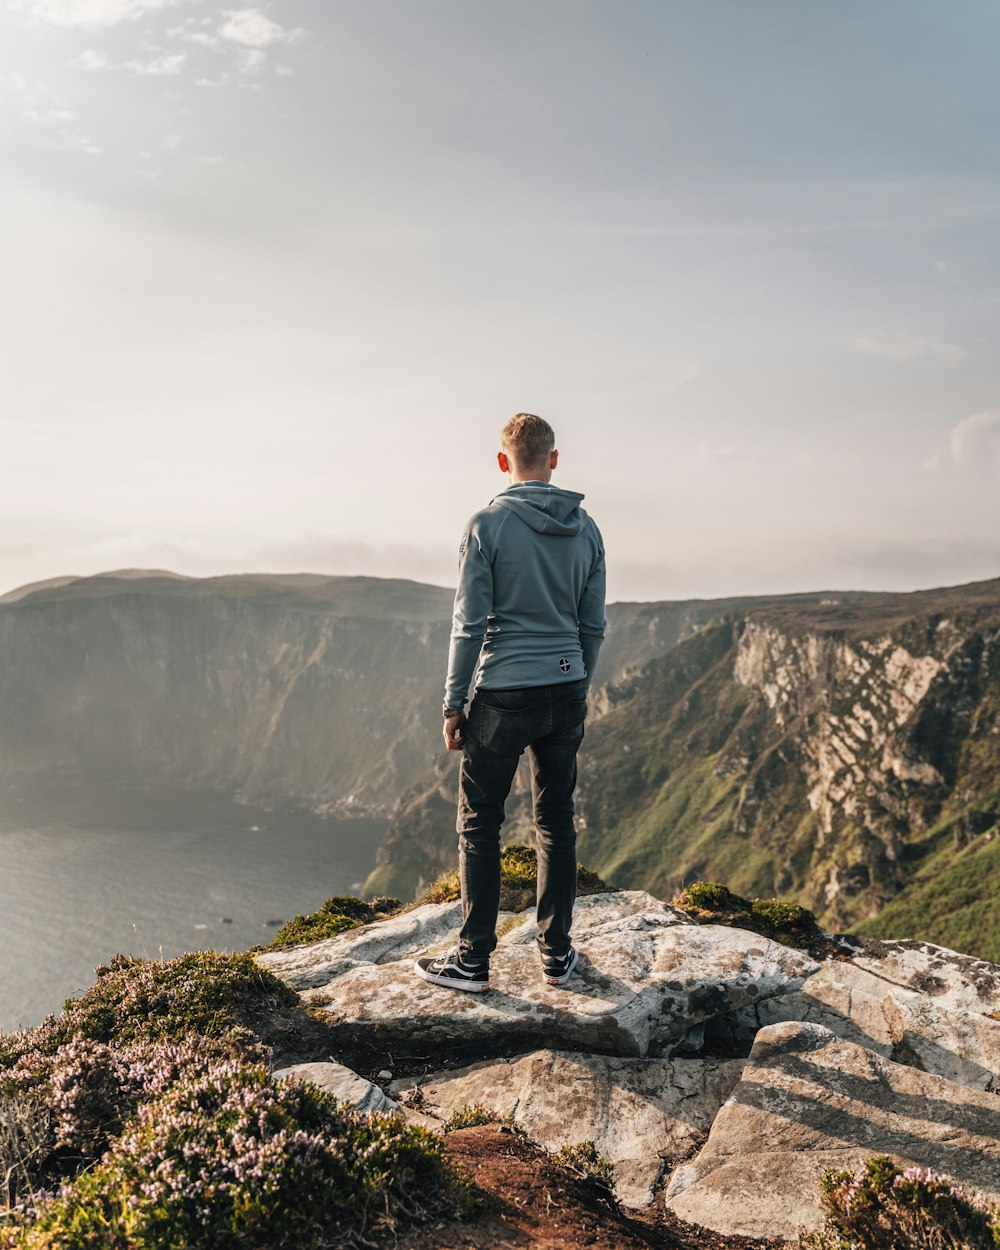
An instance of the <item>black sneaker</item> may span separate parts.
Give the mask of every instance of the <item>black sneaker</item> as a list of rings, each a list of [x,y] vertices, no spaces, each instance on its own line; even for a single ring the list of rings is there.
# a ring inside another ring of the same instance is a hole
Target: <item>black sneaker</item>
[[[463,960],[458,947],[454,947],[443,956],[437,957],[424,957],[414,961],[414,970],[425,980],[433,984],[470,992],[484,992],[489,990],[489,962],[468,963]]]
[[[579,954],[576,949],[571,946],[566,954],[562,957],[542,956],[543,975],[547,984],[551,986],[562,986],[568,982],[576,969],[579,961]]]

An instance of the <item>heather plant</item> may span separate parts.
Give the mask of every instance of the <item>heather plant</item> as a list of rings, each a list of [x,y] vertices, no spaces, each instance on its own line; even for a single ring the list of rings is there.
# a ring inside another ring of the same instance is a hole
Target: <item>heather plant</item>
[[[243,952],[234,956],[198,951],[170,961],[143,961],[120,955],[98,970],[98,982],[36,1028],[0,1035],[0,1105],[25,1109],[20,1119],[7,1110],[0,1136],[0,1176],[5,1186],[3,1210],[30,1211],[34,1193],[53,1187],[93,1163],[143,1102],[157,1097],[175,1083],[203,1071],[206,1064],[229,1058],[259,1063],[267,1053],[246,1025],[276,1005],[296,1002],[295,994]]]
[[[40,1061],[73,1040],[86,1039],[119,1047],[141,1041],[178,1040],[193,1034],[215,1038],[251,1037],[247,1031],[266,1012],[298,1003],[294,991],[257,963],[250,952],[222,953],[198,950],[167,961],[143,960],[121,955],[97,969],[98,981],[77,999],[68,999],[61,1015],[48,1017],[39,1027],[0,1036],[0,1076],[22,1059]]]
[[[232,1058],[208,1063],[195,1078],[180,1080],[156,1100],[143,1104],[99,1162],[39,1205],[35,1220],[10,1234],[6,1246],[20,1250],[40,1250],[44,1247],[146,1250],[264,1250],[291,1245],[304,1250],[357,1245],[363,1237],[398,1222],[467,1211],[471,1204],[469,1190],[446,1161],[440,1139],[407,1124],[401,1115],[368,1117],[351,1111],[307,1081],[272,1082],[264,1066]]]
[[[76,1039],[59,1048],[53,1056],[30,1050],[0,1078],[0,1107],[40,1108],[34,1118],[12,1120],[6,1132],[0,1127],[0,1165],[8,1175],[5,1207],[24,1207],[39,1188],[56,1184],[96,1160],[143,1102],[156,1098],[182,1079],[189,1080],[223,1060],[264,1060],[264,1048],[243,1040],[223,1040],[191,1036],[179,1042],[142,1042],[120,1049],[86,1039]]]
[[[828,1172],[823,1179],[822,1202],[826,1218],[821,1228],[800,1238],[801,1250],[995,1250],[1000,1243],[1000,1209],[967,1192],[942,1175],[928,1169],[915,1168],[901,1169],[885,1156],[873,1156],[856,1175],[846,1171]]]

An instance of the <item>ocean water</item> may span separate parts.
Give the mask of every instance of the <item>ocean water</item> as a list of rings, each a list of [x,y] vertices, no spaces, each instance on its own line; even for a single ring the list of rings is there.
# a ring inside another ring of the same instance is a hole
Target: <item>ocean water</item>
[[[331,895],[355,892],[374,866],[376,847],[387,826],[377,819],[326,820],[307,813],[249,808],[213,794],[159,790],[110,791],[94,789],[0,798],[0,1031],[35,1025],[94,982],[94,969],[118,951],[158,959],[197,949],[238,950],[271,940],[278,922],[314,909]]]

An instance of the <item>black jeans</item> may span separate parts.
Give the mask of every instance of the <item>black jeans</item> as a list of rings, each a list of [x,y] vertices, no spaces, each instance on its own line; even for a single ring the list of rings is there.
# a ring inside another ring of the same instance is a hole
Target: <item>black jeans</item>
[[[480,689],[473,699],[465,728],[458,812],[459,862],[464,922],[458,938],[461,954],[468,960],[486,960],[496,945],[496,926],[500,894],[500,834],[505,805],[521,754],[529,750],[538,869],[537,898],[538,945],[543,955],[563,956],[567,952],[576,890],[576,844],[573,797],[577,776],[577,752],[584,735],[587,681],[576,681],[554,685],[508,689]]]

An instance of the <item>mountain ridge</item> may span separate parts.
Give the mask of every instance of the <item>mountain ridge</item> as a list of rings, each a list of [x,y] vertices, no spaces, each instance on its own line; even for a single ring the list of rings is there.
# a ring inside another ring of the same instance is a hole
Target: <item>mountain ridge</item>
[[[884,909],[919,935],[997,957],[991,885],[999,868],[994,840],[1000,808],[1000,578],[958,586],[899,593],[860,591],[613,604],[581,757],[579,800],[581,853],[615,884],[671,892],[696,877],[726,881],[743,894],[785,894],[818,912],[826,924],[877,931]],[[455,759],[440,746],[439,707],[450,625],[451,590],[403,580],[306,574],[248,574],[199,579],[128,571],[27,588],[0,603],[0,786],[78,776],[108,784],[153,776],[160,783],[216,788],[246,802],[304,807],[323,814],[380,813],[392,819],[365,892],[407,897],[455,861]],[[506,839],[532,840],[523,769],[511,799]]]

